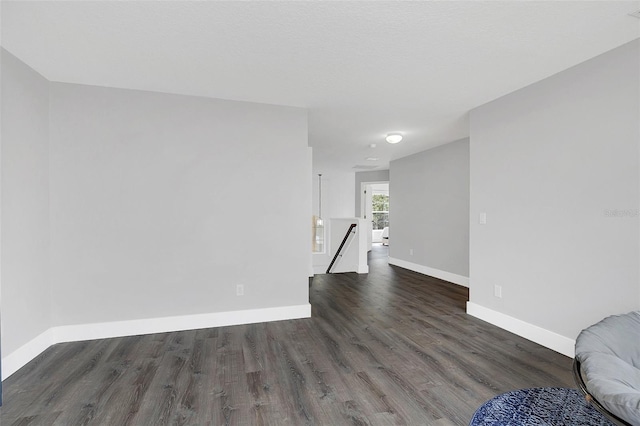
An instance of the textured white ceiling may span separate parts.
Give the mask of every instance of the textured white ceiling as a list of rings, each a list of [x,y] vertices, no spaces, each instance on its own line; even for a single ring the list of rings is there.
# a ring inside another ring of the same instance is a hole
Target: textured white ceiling
[[[323,2],[244,2],[132,1],[20,2],[2,1],[2,46],[52,81],[137,89],[304,107],[309,108],[309,144],[314,147],[314,172],[325,172],[333,169],[350,170],[356,165],[389,166],[387,161],[468,136],[468,110],[640,37],[640,20],[627,15],[640,8],[640,1],[553,1]],[[406,140],[392,147],[384,142],[385,133],[403,131]],[[378,162],[365,161],[365,157],[378,157]]]

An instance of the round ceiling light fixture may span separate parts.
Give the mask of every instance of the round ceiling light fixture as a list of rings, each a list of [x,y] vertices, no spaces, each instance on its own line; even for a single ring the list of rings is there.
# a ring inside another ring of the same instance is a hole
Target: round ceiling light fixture
[[[402,134],[398,133],[388,133],[385,139],[388,143],[393,144],[399,143],[403,138]]]

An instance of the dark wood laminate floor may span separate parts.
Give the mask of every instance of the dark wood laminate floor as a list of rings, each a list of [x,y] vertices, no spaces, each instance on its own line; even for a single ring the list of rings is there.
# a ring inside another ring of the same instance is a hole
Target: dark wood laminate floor
[[[464,314],[468,289],[387,265],[386,248],[376,247],[370,257],[370,275],[342,274],[316,276],[310,289],[313,318],[307,319],[61,344],[50,348],[4,382],[4,405],[0,410],[1,425],[397,425],[466,425],[479,404],[499,393],[512,389],[539,386],[573,386],[570,359]]]

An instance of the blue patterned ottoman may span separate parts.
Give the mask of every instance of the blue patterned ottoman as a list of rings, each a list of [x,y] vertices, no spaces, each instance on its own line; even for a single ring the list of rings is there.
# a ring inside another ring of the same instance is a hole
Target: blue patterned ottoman
[[[615,426],[587,402],[581,393],[575,389],[546,387],[517,390],[499,395],[484,403],[475,413],[469,426],[523,426],[530,425],[553,426]]]

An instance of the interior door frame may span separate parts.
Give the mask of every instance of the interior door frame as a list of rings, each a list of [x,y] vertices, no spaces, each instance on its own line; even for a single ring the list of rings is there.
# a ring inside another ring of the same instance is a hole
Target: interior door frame
[[[368,251],[371,251],[372,247],[372,233],[371,218],[367,218],[366,215],[367,210],[366,207],[366,190],[367,186],[377,184],[385,184],[390,185],[390,180],[384,180],[382,181],[368,181],[360,183],[360,217],[367,220],[368,231],[367,236],[367,243]]]

